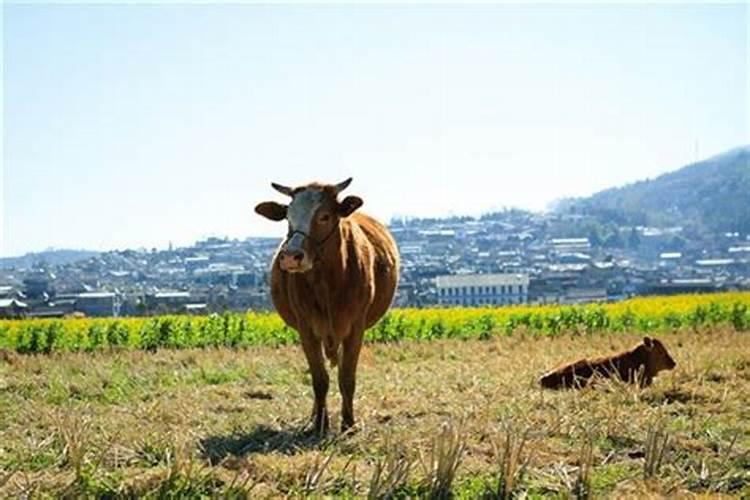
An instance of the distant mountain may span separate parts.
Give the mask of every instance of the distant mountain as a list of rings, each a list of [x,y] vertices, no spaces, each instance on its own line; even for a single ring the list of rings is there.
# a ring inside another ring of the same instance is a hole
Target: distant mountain
[[[682,226],[703,232],[738,232],[750,235],[750,146],[742,146],[651,180],[641,181],[621,187],[604,190],[587,198],[565,199],[555,207],[558,212],[587,215],[624,225]]]
[[[51,265],[62,265],[72,263],[90,258],[99,254],[99,252],[83,250],[75,250],[62,249],[58,250],[48,250],[40,252],[28,253],[22,256],[14,257],[0,258],[0,269],[17,268],[28,268],[35,264],[44,263]]]

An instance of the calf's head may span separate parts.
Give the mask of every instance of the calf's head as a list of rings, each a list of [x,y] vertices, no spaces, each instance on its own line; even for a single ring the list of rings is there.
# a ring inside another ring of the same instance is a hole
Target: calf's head
[[[315,183],[295,188],[272,183],[272,188],[292,198],[288,206],[271,201],[258,204],[255,208],[255,212],[273,221],[287,220],[288,226],[287,235],[279,250],[279,265],[282,270],[288,272],[306,272],[312,268],[318,255],[338,230],[340,219],[348,216],[363,204],[362,199],[356,196],[348,196],[339,202],[338,195],[351,183],[352,178],[333,185]]]
[[[676,365],[676,363],[667,350],[663,343],[657,339],[655,339],[648,337],[644,337],[643,342],[647,356],[647,362],[649,371],[654,375],[663,370],[672,370]]]

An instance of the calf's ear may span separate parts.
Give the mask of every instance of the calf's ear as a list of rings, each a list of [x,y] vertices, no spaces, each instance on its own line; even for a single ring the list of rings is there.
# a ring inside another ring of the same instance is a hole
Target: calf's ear
[[[340,217],[346,217],[362,206],[363,200],[356,196],[348,196],[339,203],[337,212]]]
[[[287,206],[274,202],[262,202],[255,207],[255,212],[264,217],[271,220],[276,221],[280,221],[286,218],[287,212]]]
[[[651,350],[654,346],[653,340],[649,337],[644,337],[643,342],[645,346],[648,350]]]

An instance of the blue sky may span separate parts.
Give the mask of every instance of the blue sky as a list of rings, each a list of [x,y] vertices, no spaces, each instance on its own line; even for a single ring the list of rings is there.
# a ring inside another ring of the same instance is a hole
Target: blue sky
[[[748,6],[610,5],[383,5],[273,6],[251,5],[5,5],[3,29],[3,171],[1,256],[48,248],[116,249],[187,244],[206,236],[282,235],[283,225],[263,221],[251,211],[256,202],[282,198],[269,188],[270,181],[297,185],[314,179],[335,182],[354,176],[350,191],[365,198],[364,210],[386,219],[396,215],[476,214],[506,206],[540,209],[559,197],[581,195],[669,171],[692,161],[700,159],[748,142]]]

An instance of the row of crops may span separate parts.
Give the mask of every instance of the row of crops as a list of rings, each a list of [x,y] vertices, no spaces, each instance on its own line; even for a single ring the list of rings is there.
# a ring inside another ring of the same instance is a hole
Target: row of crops
[[[394,309],[367,333],[367,341],[388,342],[413,339],[426,340],[443,338],[484,339],[497,335],[509,335],[520,332],[543,335],[555,335],[563,333],[593,333],[603,331],[661,332],[726,325],[739,331],[750,330],[750,293],[721,293],[723,294],[636,298],[619,303],[578,306],[521,306],[488,308],[414,309]],[[87,351],[117,347],[140,349],[207,347],[240,347],[260,345],[278,346],[297,342],[297,333],[285,326],[277,314],[250,312],[203,316],[166,316],[135,318],[36,320],[0,320],[0,348],[15,350],[20,353],[48,353],[62,351]]]

